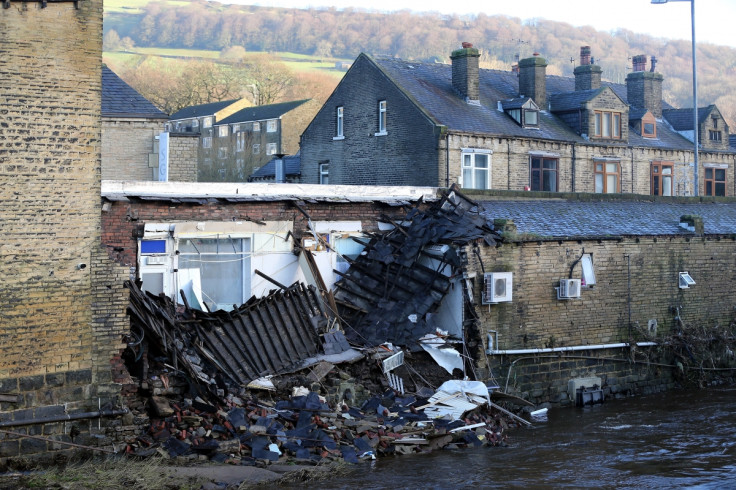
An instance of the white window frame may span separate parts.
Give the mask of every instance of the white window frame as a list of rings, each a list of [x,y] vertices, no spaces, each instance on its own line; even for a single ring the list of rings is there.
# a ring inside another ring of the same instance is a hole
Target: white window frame
[[[237,133],[241,131],[241,127],[239,123],[237,124],[233,124],[232,127],[232,131],[233,133]]]
[[[378,103],[378,132],[375,133],[375,136],[380,136],[387,135],[387,100],[380,100]]]
[[[243,132],[240,132],[236,133],[236,151],[240,152],[244,151],[245,141],[245,133]]]
[[[340,140],[344,139],[344,107],[339,105],[336,109],[336,134],[333,138],[333,140]]]
[[[229,134],[229,130],[228,126],[224,125],[218,127],[218,137],[227,137]]]
[[[269,132],[276,132],[277,130],[277,120],[273,119],[267,121],[266,131]]]
[[[228,147],[226,146],[220,146],[218,149],[218,159],[227,159],[228,157]]]
[[[325,185],[329,184],[329,163],[321,163],[323,164],[319,164],[319,183]]]
[[[492,161],[491,156],[493,152],[487,149],[463,148],[461,151],[461,164],[459,180],[463,188],[470,189],[492,189],[492,177],[491,173],[492,165]],[[477,172],[483,170],[486,172],[486,178],[485,187],[479,187],[477,182],[475,181]],[[486,168],[476,166],[476,160],[480,160],[482,155],[486,160]],[[470,179],[466,178],[466,175],[470,177]],[[472,182],[467,182],[469,180]]]
[[[202,121],[202,127],[205,128],[210,128],[212,125],[212,117],[204,117]]]
[[[260,154],[260,144],[256,143],[257,144],[253,144],[253,149],[252,153],[255,154]]]
[[[212,138],[211,136],[207,136],[202,138],[202,147],[205,148],[211,148],[212,146]]]
[[[273,155],[277,154],[278,150],[278,147],[276,143],[267,143],[266,150],[266,154],[269,155]]]
[[[192,128],[199,128],[199,120],[195,118],[195,119],[192,120],[191,125]],[[179,126],[179,125],[178,121],[177,124],[177,130]]]
[[[260,122],[253,122],[253,131],[256,132],[260,132]]]

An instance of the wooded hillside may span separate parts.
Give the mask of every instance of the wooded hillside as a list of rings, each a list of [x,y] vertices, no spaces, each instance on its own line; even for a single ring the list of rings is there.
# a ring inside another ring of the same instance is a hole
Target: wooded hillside
[[[591,45],[593,58],[603,69],[603,78],[622,84],[631,68],[631,57],[640,53],[658,58],[657,71],[665,76],[664,99],[678,108],[692,106],[691,44],[687,41],[666,41],[623,29],[613,32],[601,32],[589,27],[576,28],[566,23],[542,20],[522,21],[518,18],[480,14],[473,16],[442,15],[437,13],[415,14],[405,11],[389,14],[350,9],[289,9],[228,5],[198,0],[193,2],[140,2],[142,6],[135,10],[116,9],[105,13],[105,31],[140,47],[181,48],[219,50],[239,46],[247,52],[285,51],[312,55],[322,58],[336,57],[353,60],[360,52],[391,55],[406,59],[449,62],[449,53],[464,41],[471,42],[483,52],[482,62],[487,67],[509,70],[517,55],[523,58],[538,52],[549,61],[548,74],[571,76],[578,57],[580,46]],[[698,44],[699,106],[716,103],[732,126],[736,120],[736,49],[706,44]]]

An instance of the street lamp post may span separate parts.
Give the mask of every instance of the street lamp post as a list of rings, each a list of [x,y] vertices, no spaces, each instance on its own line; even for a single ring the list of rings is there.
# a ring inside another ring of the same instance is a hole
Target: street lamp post
[[[699,174],[698,151],[699,132],[697,86],[696,51],[695,22],[695,0],[651,0],[651,4],[662,4],[670,2],[687,1],[691,2],[691,19],[692,41],[693,99],[694,149],[694,195],[699,196]]]

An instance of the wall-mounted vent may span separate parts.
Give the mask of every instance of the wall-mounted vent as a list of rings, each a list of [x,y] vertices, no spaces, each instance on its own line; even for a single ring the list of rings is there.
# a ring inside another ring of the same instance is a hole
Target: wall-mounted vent
[[[558,299],[567,299],[578,298],[580,297],[581,283],[580,279],[561,279],[559,286],[557,289],[557,295]]]
[[[687,289],[691,286],[696,284],[696,283],[693,278],[692,278],[688,272],[680,272],[679,275],[679,288],[682,289]]]
[[[484,281],[482,297],[482,304],[493,304],[503,302],[512,302],[512,291],[513,287],[512,280],[512,272],[495,272],[484,274]]]

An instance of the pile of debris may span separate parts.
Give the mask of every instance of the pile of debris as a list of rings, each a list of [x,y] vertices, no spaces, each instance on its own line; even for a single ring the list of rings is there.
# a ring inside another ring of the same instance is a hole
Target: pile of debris
[[[420,453],[451,447],[499,445],[506,441],[506,429],[526,421],[507,414],[490,401],[487,388],[480,382],[451,381],[444,384],[435,392],[426,389],[415,395],[398,395],[392,390],[369,399],[358,408],[342,404],[332,408],[317,393],[298,387],[289,399],[276,402],[253,398],[245,400],[230,396],[226,406],[217,406],[198,399],[181,398],[178,404],[165,397],[157,396],[150,397],[150,409],[153,415],[148,431],[129,441],[126,452],[141,457],[159,454],[173,458],[214,461],[221,463],[249,465],[291,461],[310,464],[340,460],[352,463],[382,455]]]

